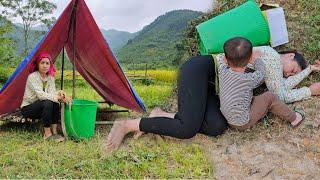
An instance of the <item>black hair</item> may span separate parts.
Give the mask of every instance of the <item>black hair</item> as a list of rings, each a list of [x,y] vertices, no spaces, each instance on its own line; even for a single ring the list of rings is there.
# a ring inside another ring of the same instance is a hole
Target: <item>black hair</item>
[[[303,70],[308,66],[308,64],[303,55],[295,50],[286,50],[288,51],[283,51],[279,52],[279,54],[283,54],[294,53],[294,61],[296,61],[300,68]]]
[[[224,43],[224,50],[225,56],[229,65],[236,67],[245,67],[248,63],[251,57],[252,53],[252,44],[248,39],[241,37],[235,37],[228,40]]]

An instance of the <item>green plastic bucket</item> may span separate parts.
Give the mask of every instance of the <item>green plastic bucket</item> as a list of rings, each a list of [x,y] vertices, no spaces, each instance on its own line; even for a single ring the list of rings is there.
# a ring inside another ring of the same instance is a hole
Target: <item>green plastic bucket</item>
[[[238,36],[246,38],[250,40],[254,46],[265,45],[269,44],[270,40],[269,26],[264,17],[260,9],[256,3],[252,1],[249,1],[233,9],[211,19],[200,24],[196,27],[199,37],[199,44],[200,54],[203,55],[221,53],[223,52],[223,46],[225,42],[231,38]]]
[[[65,105],[64,114],[64,118],[65,128],[67,136],[76,139],[87,139],[91,138],[94,134],[95,125],[97,110],[97,103],[92,101],[84,100],[79,100],[75,99],[74,101],[73,99],[72,105]]]

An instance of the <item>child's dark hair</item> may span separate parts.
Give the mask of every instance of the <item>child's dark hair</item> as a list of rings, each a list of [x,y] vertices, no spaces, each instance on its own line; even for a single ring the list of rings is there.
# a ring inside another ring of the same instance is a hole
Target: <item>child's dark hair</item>
[[[235,67],[245,67],[248,63],[251,57],[252,53],[252,44],[248,39],[240,37],[235,37],[231,39],[230,39],[224,43],[224,50],[225,56],[229,65]]]
[[[306,60],[305,59],[302,54],[299,53],[295,50],[288,50],[287,51],[283,51],[279,52],[279,54],[283,54],[294,53],[295,54],[294,59],[303,71],[308,65],[308,64]]]

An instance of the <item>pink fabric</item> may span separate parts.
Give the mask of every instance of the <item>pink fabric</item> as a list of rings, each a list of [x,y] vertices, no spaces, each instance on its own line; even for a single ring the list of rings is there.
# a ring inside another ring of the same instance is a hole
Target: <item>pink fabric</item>
[[[48,76],[49,75],[54,77],[56,72],[56,69],[54,64],[52,60],[52,58],[50,54],[45,52],[42,52],[35,61],[32,62],[29,68],[29,72],[32,73],[36,71],[38,71],[38,66],[42,59],[44,58],[48,58],[50,62],[50,67],[48,72]]]

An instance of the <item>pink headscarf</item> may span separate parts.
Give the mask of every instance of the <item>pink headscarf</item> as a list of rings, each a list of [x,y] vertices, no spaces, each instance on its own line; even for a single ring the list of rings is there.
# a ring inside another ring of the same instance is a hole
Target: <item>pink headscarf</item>
[[[56,72],[56,69],[52,61],[52,59],[51,55],[45,52],[42,52],[35,61],[32,62],[29,68],[29,72],[32,73],[36,71],[38,71],[38,65],[43,58],[48,58],[50,62],[50,67],[48,72],[48,76],[49,75],[54,77]]]

